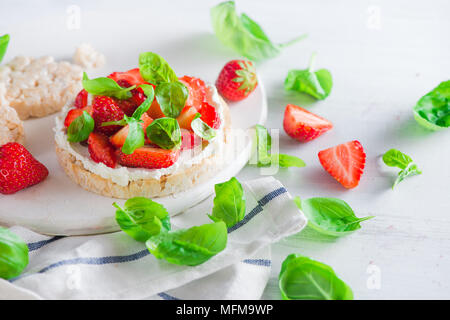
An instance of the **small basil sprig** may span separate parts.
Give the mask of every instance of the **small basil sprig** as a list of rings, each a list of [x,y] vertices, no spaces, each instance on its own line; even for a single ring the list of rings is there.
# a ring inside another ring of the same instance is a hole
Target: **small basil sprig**
[[[216,130],[212,128],[207,124],[199,117],[201,117],[200,113],[197,113],[191,123],[191,127],[195,134],[205,140],[212,140],[216,135]]]
[[[145,81],[149,82],[155,85],[165,82],[174,82],[179,81],[175,73],[166,61],[159,55],[155,53],[151,52],[140,53],[139,60],[139,68],[141,75]]]
[[[419,124],[428,129],[433,130],[437,130],[450,127],[450,80],[442,82],[434,89],[419,100],[413,110],[415,119]]]
[[[288,167],[302,167],[306,166],[303,160],[295,156],[283,154],[269,154],[269,150],[271,149],[271,137],[267,130],[264,126],[257,124],[259,125],[255,125],[256,142],[257,167],[266,167],[272,164],[277,164],[281,167],[287,168]]]
[[[218,39],[226,46],[230,47],[241,55],[253,60],[261,60],[274,57],[278,55],[283,47],[290,45],[304,38],[304,35],[284,44],[273,44],[259,25],[244,13],[240,16],[237,14],[234,1],[226,1],[217,5],[211,9],[211,20],[214,31]]]
[[[70,142],[81,142],[86,140],[94,129],[95,125],[95,122],[91,115],[85,111],[83,111],[82,115],[78,116],[70,125],[67,130],[67,140]]]
[[[417,166],[409,156],[396,149],[391,149],[385,153],[382,158],[384,163],[388,166],[392,167],[396,167],[401,169],[392,187],[394,189],[397,184],[402,181],[409,176],[418,175],[422,173]]]
[[[156,258],[165,260],[172,264],[194,266],[201,264],[205,262],[218,253],[225,249],[227,242],[227,228],[225,222],[221,221],[215,223],[192,227],[192,228],[168,232],[163,232],[156,236],[151,237],[147,240],[146,245],[148,249]]]
[[[171,228],[169,215],[166,210],[162,205],[144,197],[136,197],[127,200],[122,208],[117,203],[113,203],[113,206],[117,208],[116,213],[116,220],[122,231],[123,231],[136,240],[141,242],[145,242],[152,236],[158,235],[161,231],[170,231]]]
[[[28,264],[29,260],[29,250],[26,243],[17,235],[6,228],[0,227],[0,278],[6,279],[10,279],[19,276]]]
[[[301,201],[299,197],[295,197],[294,201],[299,208],[303,211],[308,220],[308,226],[320,233],[330,236],[338,237],[347,235],[361,228],[360,222],[373,218],[373,216],[358,218],[348,204],[342,200],[335,198],[323,198],[317,197]]]
[[[350,287],[336,275],[333,269],[329,266],[320,262],[311,259],[307,257],[296,254],[291,254],[283,261],[279,276],[279,287],[283,300],[353,300],[353,293]]]
[[[147,136],[151,141],[159,146],[164,149],[172,149],[179,148],[181,144],[181,130],[178,123],[176,119],[167,117],[155,119],[146,129]]]
[[[9,34],[6,34],[0,37],[0,63],[1,63],[5,54],[7,50],[8,45],[10,40],[10,38]]]
[[[134,89],[137,86],[132,86],[127,88],[119,86],[117,82],[112,79],[105,77],[101,77],[93,79],[89,79],[86,73],[84,71],[82,83],[84,89],[90,94],[95,95],[114,97],[122,100],[126,99],[131,98],[132,95],[130,91]]]
[[[246,205],[246,200],[242,186],[238,180],[233,176],[231,179],[223,183],[215,184],[215,193],[214,204],[211,215],[208,216],[214,221],[224,221],[229,229],[243,219],[245,215]]]
[[[324,100],[330,93],[333,85],[331,73],[326,69],[321,69],[317,71],[314,71],[314,63],[316,58],[316,54],[314,53],[311,58],[310,64],[307,70],[291,70],[289,71],[284,83],[285,90],[288,90],[302,92],[310,95],[317,99]]]
[[[189,91],[185,85],[178,81],[173,82],[165,82],[161,83],[156,87],[156,91],[155,93],[157,102],[160,106],[161,110],[166,116],[174,118],[178,117],[184,107],[189,94]]]

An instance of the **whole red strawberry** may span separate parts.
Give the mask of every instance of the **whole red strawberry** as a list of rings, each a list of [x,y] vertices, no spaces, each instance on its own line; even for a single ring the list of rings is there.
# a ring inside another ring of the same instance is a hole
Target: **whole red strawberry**
[[[217,89],[223,97],[231,101],[239,101],[244,99],[252,92],[253,92],[257,85],[257,80],[256,71],[252,63],[252,62],[244,60],[232,60],[225,65],[221,71],[216,82]]]
[[[124,112],[116,103],[112,98],[104,96],[96,96],[93,101],[92,108],[92,116],[95,122],[95,130],[109,136],[115,133],[123,127],[117,125],[107,126],[100,126],[105,122],[117,121],[122,120],[124,116]]]
[[[5,194],[12,194],[43,181],[48,175],[48,169],[41,163],[34,158],[25,147],[18,143],[8,143],[0,147],[0,193]]]

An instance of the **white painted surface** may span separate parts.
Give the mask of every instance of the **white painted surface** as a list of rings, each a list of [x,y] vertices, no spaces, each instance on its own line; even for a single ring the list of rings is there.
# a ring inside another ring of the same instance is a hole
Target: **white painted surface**
[[[273,274],[263,298],[279,298],[276,280],[281,261],[291,252],[301,253],[328,264],[352,287],[356,298],[363,299],[415,298],[450,298],[450,165],[450,130],[431,133],[420,128],[413,119],[411,109],[418,99],[450,75],[450,44],[448,40],[450,3],[445,0],[427,1],[292,1],[238,1],[239,7],[260,23],[274,40],[282,42],[306,32],[308,39],[287,49],[278,57],[257,66],[266,87],[269,104],[268,128],[281,128],[284,107],[288,103],[298,104],[331,120],[335,126],[333,130],[314,141],[306,144],[299,144],[280,132],[280,151],[301,156],[308,164],[307,168],[283,170],[276,175],[293,194],[306,198],[314,196],[336,196],[348,201],[358,216],[375,215],[375,219],[364,223],[361,230],[348,237],[332,241],[316,240],[309,234],[303,233],[273,246]],[[13,41],[6,60],[16,54],[70,56],[78,42],[90,42],[107,56],[109,64],[122,70],[134,62],[135,53],[155,48],[170,61],[175,61],[174,68],[194,75],[200,66],[211,70],[206,79],[214,80],[222,64],[237,55],[222,46],[212,34],[209,19],[209,7],[218,1],[140,1],[128,7],[122,2],[102,1],[40,1],[39,8],[30,1],[4,1],[0,2],[0,31],[11,33]],[[345,190],[322,170],[317,158],[318,150],[357,138],[365,148],[367,155],[366,169],[359,186],[353,190]],[[317,67],[329,68],[334,78],[334,90],[325,101],[320,102],[284,92],[283,81],[288,69],[305,67],[313,51],[318,51]],[[411,155],[423,171],[422,175],[403,181],[394,192],[390,189],[395,173],[379,164],[379,156],[393,146]],[[66,8],[74,2],[81,8],[81,30],[66,30]],[[371,273],[379,271],[380,289],[372,289],[366,285]],[[259,176],[259,169],[247,167],[239,175],[240,180]]]

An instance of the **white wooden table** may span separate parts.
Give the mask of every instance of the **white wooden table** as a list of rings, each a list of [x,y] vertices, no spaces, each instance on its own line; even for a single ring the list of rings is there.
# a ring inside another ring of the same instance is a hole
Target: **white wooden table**
[[[304,232],[273,245],[272,277],[262,298],[279,299],[277,277],[282,260],[290,253],[300,253],[328,264],[352,287],[357,299],[432,299],[450,299],[450,130],[429,133],[417,125],[412,116],[412,108],[418,99],[450,75],[450,44],[448,40],[450,3],[446,0],[424,1],[389,0],[365,1],[298,1],[240,0],[238,6],[261,24],[274,41],[283,42],[306,32],[309,38],[287,49],[278,57],[257,66],[266,87],[269,100],[268,128],[280,129],[281,152],[297,155],[306,161],[307,168],[282,170],[275,177],[283,182],[292,194],[305,198],[316,196],[339,197],[348,202],[359,216],[376,215],[375,219],[365,222],[362,229],[347,237],[335,240],[316,239],[313,235]],[[237,56],[220,44],[212,34],[209,18],[209,8],[220,1],[139,1],[133,4],[109,1],[40,1],[39,7],[32,1],[2,0],[0,4],[0,33],[9,32],[13,39],[9,54],[45,55],[50,54],[60,58],[69,56],[81,41],[89,42],[108,55],[110,66],[126,68],[135,61],[128,59],[130,51],[150,50],[155,45],[170,62],[170,56],[185,55],[186,64],[173,66],[187,74],[195,74],[197,64],[211,66],[210,80],[214,80],[222,63]],[[352,190],[345,190],[322,169],[317,158],[318,151],[353,139],[360,140],[367,154],[367,163],[360,185]],[[310,56],[315,50],[318,54],[317,67],[327,67],[333,75],[334,85],[331,95],[321,102],[285,92],[282,84],[289,69],[306,67]],[[331,120],[334,125],[334,129],[311,143],[300,144],[289,138],[281,128],[284,109],[287,103],[298,104]],[[379,156],[391,148],[397,148],[412,156],[424,173],[402,182],[394,192],[390,188],[396,173],[380,164]],[[58,29],[67,28],[67,20],[74,4],[81,9],[81,28],[61,33]],[[243,180],[259,176],[259,169],[247,167],[237,177]],[[122,34],[111,33],[109,29],[121,24]],[[89,35],[82,31],[88,29]]]

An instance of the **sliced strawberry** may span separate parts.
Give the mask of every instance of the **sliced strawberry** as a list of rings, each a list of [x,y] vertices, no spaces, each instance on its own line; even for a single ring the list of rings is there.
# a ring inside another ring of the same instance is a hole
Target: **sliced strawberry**
[[[217,129],[220,127],[221,121],[219,114],[216,108],[205,101],[199,111],[201,115],[201,120],[202,120],[212,128]]]
[[[196,146],[200,144],[201,144],[201,138],[196,135],[192,131],[185,129],[181,129],[181,133],[182,139],[180,150],[187,150],[192,149]]]
[[[117,148],[119,148],[123,146],[128,135],[129,128],[128,124],[112,136],[110,138],[110,142]],[[141,120],[143,120],[142,126],[145,134],[147,127],[152,123],[153,119],[145,113],[141,116]]]
[[[204,102],[206,101],[206,97],[207,89],[204,81],[198,78],[187,76],[183,76],[185,77],[179,78],[179,81],[186,85],[189,91],[189,95],[185,105],[188,106],[192,106],[199,110]]]
[[[353,188],[358,185],[365,166],[366,155],[360,142],[356,140],[354,140],[319,152],[318,156],[321,163],[325,170],[346,188]]]
[[[11,194],[41,182],[48,176],[49,172],[47,168],[41,163],[35,159],[25,147],[18,143],[8,143],[0,147],[0,193],[5,194]]]
[[[83,111],[85,111],[89,113],[90,114],[92,114],[92,107],[90,106],[88,106],[81,109],[73,109],[69,110],[64,121],[64,123],[65,127],[69,127],[72,122],[78,117],[82,115]]]
[[[119,148],[116,151],[119,163],[124,166],[131,167],[135,167],[151,169],[155,169],[166,168],[171,166],[177,161],[179,154],[179,149],[168,150],[156,147],[149,146],[145,146],[135,150],[131,155],[123,154]]]
[[[301,142],[306,142],[314,139],[332,128],[333,126],[331,122],[296,105],[288,104],[285,110],[283,125],[285,132],[291,137]]]
[[[88,149],[91,159],[95,162],[100,163],[104,163],[107,167],[115,168],[117,162],[116,158],[115,149],[111,144],[108,137],[100,133],[93,132],[89,135],[88,142]]]
[[[146,83],[144,79],[142,77],[140,73],[139,68],[134,68],[136,69],[132,69],[125,72],[115,72],[109,75],[108,78],[110,78],[114,80],[119,83],[119,80],[126,80],[131,85],[135,85],[137,86]]]
[[[196,108],[194,107],[189,106],[185,106],[184,108],[176,120],[178,121],[180,128],[191,130],[191,123],[195,116],[198,112]]]
[[[87,91],[83,89],[78,94],[75,99],[74,106],[76,108],[81,109],[87,106],[88,98],[88,93]]]
[[[164,113],[162,111],[159,104],[155,98],[152,103],[148,111],[147,112],[151,118],[155,119],[165,117]]]
[[[216,86],[219,93],[225,98],[231,101],[239,101],[245,98],[253,92],[257,85],[257,80],[256,71],[252,63],[252,62],[244,60],[232,60],[225,65],[221,71],[216,82]]]
[[[107,126],[102,127],[101,124],[105,122],[116,121],[122,120],[124,116],[124,111],[120,109],[112,98],[103,96],[95,96],[92,107],[93,107],[92,116],[95,122],[95,130],[99,132],[103,133],[107,135],[111,135],[115,133],[123,127],[117,125]]]

